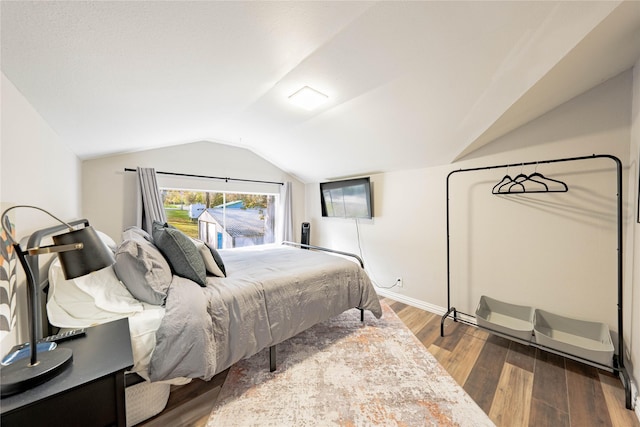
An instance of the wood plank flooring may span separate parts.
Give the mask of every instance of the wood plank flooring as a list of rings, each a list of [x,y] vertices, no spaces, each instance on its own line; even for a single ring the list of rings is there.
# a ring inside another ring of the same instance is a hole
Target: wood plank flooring
[[[634,412],[626,409],[624,403],[624,391],[621,381],[611,373],[493,335],[477,328],[448,320],[445,324],[445,337],[440,337],[439,330],[441,317],[398,302],[385,300],[445,368],[489,416],[497,426],[574,426],[610,426],[639,427],[640,423]],[[416,312],[422,313],[420,322],[414,322]]]
[[[384,299],[425,346],[493,421],[499,427],[537,426],[568,427],[603,426],[640,427],[634,412],[626,409],[624,403],[624,390],[620,380],[612,374],[565,358],[489,334],[476,328],[453,321],[445,321],[445,337],[440,337],[440,316],[392,300]],[[167,406],[163,412],[139,425],[147,427],[166,426],[204,426],[226,376],[226,370],[208,382],[197,380],[183,386],[174,386]]]

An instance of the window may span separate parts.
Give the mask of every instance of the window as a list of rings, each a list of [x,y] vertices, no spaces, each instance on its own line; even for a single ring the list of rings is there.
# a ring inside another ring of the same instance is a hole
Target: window
[[[163,201],[168,223],[179,229],[189,236],[206,242],[217,249],[260,245],[275,242],[275,207],[279,196],[270,194],[211,192],[203,192],[175,189],[161,189]]]

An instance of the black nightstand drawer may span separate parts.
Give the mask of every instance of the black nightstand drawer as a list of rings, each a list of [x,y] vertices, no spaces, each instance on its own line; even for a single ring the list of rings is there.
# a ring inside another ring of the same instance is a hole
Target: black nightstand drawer
[[[19,426],[66,426],[70,427],[105,426],[117,425],[117,390],[115,377],[111,376],[97,380],[65,393],[20,408],[2,417],[2,427]],[[91,424],[87,424],[89,419]]]

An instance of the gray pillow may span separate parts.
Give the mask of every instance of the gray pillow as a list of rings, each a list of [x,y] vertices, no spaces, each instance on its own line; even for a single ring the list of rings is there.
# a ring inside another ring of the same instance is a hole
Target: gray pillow
[[[121,243],[116,251],[114,269],[116,274],[135,298],[141,301],[156,305],[163,305],[167,295],[167,291],[172,280],[171,268],[164,257],[156,247],[143,240],[126,240]]]
[[[130,226],[124,230],[122,236],[122,240],[139,240],[141,238],[153,244],[153,240],[151,236],[148,232],[139,227],[135,226]]]
[[[202,286],[206,286],[206,270],[204,262],[198,250],[190,237],[177,229],[158,222],[154,222],[152,232],[153,239],[155,244],[165,257],[176,275],[192,280]]]

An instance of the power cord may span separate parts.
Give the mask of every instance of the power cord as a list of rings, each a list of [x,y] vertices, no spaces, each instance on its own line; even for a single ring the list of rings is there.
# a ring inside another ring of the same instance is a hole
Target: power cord
[[[390,286],[380,286],[374,276],[373,272],[369,269],[365,268],[365,272],[367,272],[371,277],[373,283],[377,288],[384,289],[391,289],[395,287],[400,283],[400,279],[396,279],[395,283]],[[360,235],[358,218],[355,218],[355,222],[357,235],[358,248],[360,257],[364,260],[364,257],[362,249]],[[365,266],[368,265],[365,261]]]

